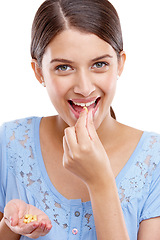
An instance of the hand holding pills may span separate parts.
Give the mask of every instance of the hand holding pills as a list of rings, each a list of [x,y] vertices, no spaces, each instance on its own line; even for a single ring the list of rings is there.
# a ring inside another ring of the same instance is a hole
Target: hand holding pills
[[[27,204],[24,201],[17,199],[13,200],[11,200],[6,206],[4,212],[4,216],[5,222],[10,229],[17,234],[29,237],[30,238],[37,238],[41,236],[46,236],[44,235],[48,234],[52,227],[51,222],[46,214],[34,206]]]

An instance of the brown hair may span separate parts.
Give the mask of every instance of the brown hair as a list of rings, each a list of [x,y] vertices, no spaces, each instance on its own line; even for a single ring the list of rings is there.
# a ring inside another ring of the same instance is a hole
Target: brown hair
[[[35,16],[32,27],[31,44],[31,54],[32,58],[38,61],[39,66],[41,66],[43,55],[47,46],[54,37],[59,33],[68,28],[75,28],[79,30],[87,33],[91,33],[96,35],[111,45],[116,52],[119,60],[120,53],[123,49],[123,41],[121,27],[119,18],[117,12],[111,3],[107,0],[46,0],[39,8]],[[111,116],[115,118],[115,115],[111,107]]]

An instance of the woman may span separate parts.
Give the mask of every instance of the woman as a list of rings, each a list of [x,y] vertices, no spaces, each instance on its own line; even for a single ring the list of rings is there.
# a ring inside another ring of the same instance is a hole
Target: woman
[[[1,213],[0,234],[5,239],[58,239],[96,239],[100,240],[113,239],[136,239],[140,240],[159,239],[160,233],[160,181],[159,176],[160,136],[154,133],[144,132],[124,125],[116,121],[111,105],[115,94],[117,81],[123,70],[126,57],[123,47],[122,34],[119,19],[116,11],[109,1],[103,0],[47,0],[42,4],[37,12],[33,23],[31,49],[32,67],[38,80],[47,90],[52,103],[58,112],[58,116],[47,117],[43,118],[33,117],[19,120],[5,124],[1,129],[1,171],[0,206]],[[24,220],[26,214],[37,215],[38,220],[25,224]]]

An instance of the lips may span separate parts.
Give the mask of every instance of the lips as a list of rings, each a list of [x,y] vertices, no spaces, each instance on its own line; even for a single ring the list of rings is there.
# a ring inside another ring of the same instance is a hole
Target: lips
[[[93,100],[92,98],[90,101],[85,100],[81,100],[77,99],[78,100],[73,99],[75,100],[70,100],[68,101],[70,108],[76,117],[77,118],[79,118],[79,116],[84,107],[87,107],[88,110],[93,109],[93,111],[94,113],[97,109],[99,104],[100,98],[100,97],[97,98]]]

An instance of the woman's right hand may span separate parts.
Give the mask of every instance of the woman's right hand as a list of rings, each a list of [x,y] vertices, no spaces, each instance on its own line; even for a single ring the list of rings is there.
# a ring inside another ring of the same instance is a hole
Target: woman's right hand
[[[5,222],[10,229],[15,233],[21,235],[26,236],[30,238],[35,239],[41,236],[46,236],[44,235],[48,234],[52,227],[51,221],[50,221],[48,217],[45,213],[34,206],[27,204],[24,201],[16,199],[15,200],[11,200],[6,206],[4,210],[4,218]],[[31,222],[26,224],[23,221],[26,214],[37,215],[37,221]]]

